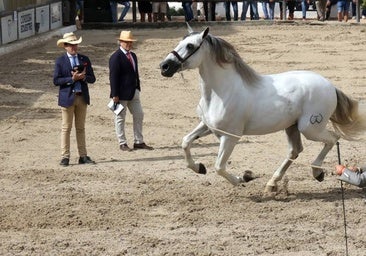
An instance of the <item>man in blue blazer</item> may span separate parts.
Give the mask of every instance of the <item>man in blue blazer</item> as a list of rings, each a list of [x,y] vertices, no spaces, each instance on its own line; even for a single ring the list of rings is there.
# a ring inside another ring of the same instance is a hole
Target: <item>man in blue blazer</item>
[[[73,119],[75,119],[76,138],[77,142],[79,157],[79,164],[91,163],[95,163],[87,154],[85,138],[85,124],[87,109],[87,107],[90,103],[90,98],[88,86],[88,83],[94,83],[96,80],[91,63],[88,57],[78,53],[78,46],[82,41],[81,36],[78,40],[73,32],[64,34],[62,39],[58,40],[57,46],[65,49],[66,53],[56,59],[53,79],[53,83],[57,86],[59,86],[58,105],[61,106],[62,114],[61,148],[62,153],[61,166],[68,166],[70,157],[70,136]]]
[[[124,107],[120,113],[115,115],[115,129],[120,148],[123,151],[133,151],[127,144],[127,140],[125,134],[125,127],[126,109],[129,109],[133,117],[134,149],[143,149],[152,150],[153,148],[145,144],[142,133],[143,119],[144,114],[142,108],[140,98],[140,93],[141,89],[138,68],[138,61],[135,53],[131,51],[133,42],[136,41],[133,37],[131,31],[121,31],[119,39],[120,47],[112,55],[109,60],[110,91],[110,98],[112,98],[115,104],[120,104]]]

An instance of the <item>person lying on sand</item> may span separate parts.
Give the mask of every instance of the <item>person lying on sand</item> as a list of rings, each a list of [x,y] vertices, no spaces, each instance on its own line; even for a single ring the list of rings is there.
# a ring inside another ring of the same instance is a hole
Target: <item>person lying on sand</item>
[[[365,188],[366,186],[366,167],[346,167],[343,165],[336,165],[336,174],[340,176],[338,179],[345,182],[356,186],[361,188]]]

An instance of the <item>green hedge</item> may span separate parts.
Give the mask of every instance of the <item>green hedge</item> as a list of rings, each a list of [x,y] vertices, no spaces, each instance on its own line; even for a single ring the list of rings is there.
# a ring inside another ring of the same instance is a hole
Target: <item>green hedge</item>
[[[179,8],[177,11],[175,8],[169,8],[168,13],[168,15],[173,16],[183,16],[185,15],[184,12],[183,8]]]

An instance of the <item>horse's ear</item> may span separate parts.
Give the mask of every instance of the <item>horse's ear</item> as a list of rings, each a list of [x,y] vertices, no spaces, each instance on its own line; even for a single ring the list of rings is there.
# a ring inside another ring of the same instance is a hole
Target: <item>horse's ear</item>
[[[188,22],[186,22],[188,33],[190,34],[194,32],[192,28],[190,26]]]
[[[203,37],[203,39],[208,35],[209,31],[209,27],[207,27],[203,33],[202,39]]]

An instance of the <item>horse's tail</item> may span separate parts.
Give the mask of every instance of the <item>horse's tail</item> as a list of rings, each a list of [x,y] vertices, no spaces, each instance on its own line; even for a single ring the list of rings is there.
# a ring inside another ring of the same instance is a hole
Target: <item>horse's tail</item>
[[[337,101],[337,105],[335,110],[330,119],[336,132],[339,133],[342,138],[349,140],[357,140],[359,135],[365,131],[366,127],[366,121],[365,112],[361,113],[360,112],[359,106],[358,102],[350,98],[340,90],[336,88]]]

